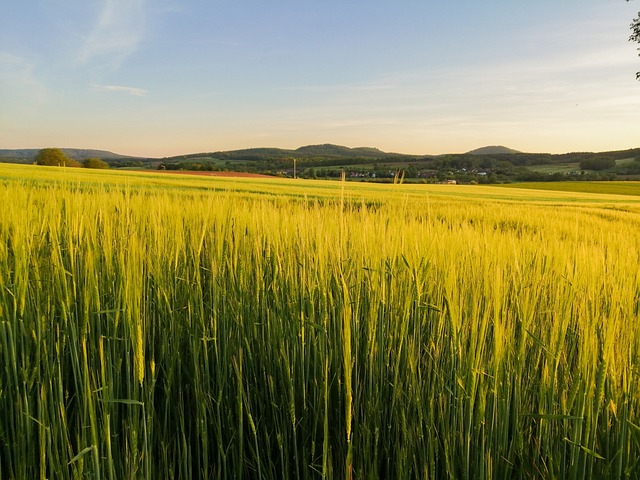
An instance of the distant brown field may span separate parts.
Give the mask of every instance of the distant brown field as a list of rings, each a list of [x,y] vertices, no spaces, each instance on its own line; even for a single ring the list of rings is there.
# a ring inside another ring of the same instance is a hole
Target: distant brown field
[[[254,173],[244,172],[222,171],[197,171],[175,170],[156,170],[155,172],[159,173],[178,174],[191,175],[206,176],[229,177],[256,178],[274,178],[272,176]]]

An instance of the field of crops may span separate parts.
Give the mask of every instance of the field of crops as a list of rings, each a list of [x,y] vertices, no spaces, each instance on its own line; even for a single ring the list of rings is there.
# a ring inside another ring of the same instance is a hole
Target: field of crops
[[[514,184],[506,184],[501,186],[505,188],[509,188],[558,191],[621,195],[640,196],[640,182],[620,181],[594,182],[578,181],[571,181],[569,182],[537,182]]]
[[[0,479],[382,478],[535,479],[639,478],[640,472],[640,196],[441,185],[390,185],[294,180],[211,178],[0,165]]]

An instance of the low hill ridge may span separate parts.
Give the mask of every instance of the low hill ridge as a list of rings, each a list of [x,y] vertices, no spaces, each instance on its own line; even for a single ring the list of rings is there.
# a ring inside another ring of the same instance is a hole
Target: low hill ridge
[[[342,156],[347,157],[352,157],[356,156],[361,157],[372,157],[376,158],[386,156],[386,153],[376,148],[370,147],[359,147],[353,148],[331,144],[321,144],[317,145],[302,146],[294,151],[305,154],[314,155]]]
[[[109,151],[93,149],[61,148],[67,157],[79,161],[91,158],[98,158],[104,160],[120,160],[138,158],[133,156],[117,154]],[[6,161],[10,160],[19,163],[32,163],[38,153],[41,149],[0,149],[0,161]]]
[[[467,152],[467,154],[478,155],[489,155],[510,154],[515,154],[523,152],[500,145],[495,145],[493,146],[487,146],[478,148]]]

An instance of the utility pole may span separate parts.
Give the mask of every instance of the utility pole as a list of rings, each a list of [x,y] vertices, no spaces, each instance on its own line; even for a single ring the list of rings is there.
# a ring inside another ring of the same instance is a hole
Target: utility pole
[[[296,164],[297,166],[297,159],[295,158],[293,158],[293,178],[296,179],[297,177]]]

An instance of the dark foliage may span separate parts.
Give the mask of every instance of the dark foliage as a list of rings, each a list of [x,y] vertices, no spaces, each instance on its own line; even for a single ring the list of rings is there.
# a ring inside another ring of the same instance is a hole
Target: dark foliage
[[[615,168],[616,164],[615,160],[609,157],[602,157],[598,158],[593,158],[582,160],[580,163],[580,168],[583,170],[591,170],[600,171]]]
[[[39,151],[35,158],[35,162],[37,165],[56,166],[79,167],[80,163],[70,158],[59,148],[46,148]]]
[[[633,20],[630,26],[632,33],[629,39],[632,43],[633,42],[640,44],[640,11],[638,17]],[[636,72],[636,78],[640,81],[640,72]],[[640,47],[638,50],[640,51]]]

